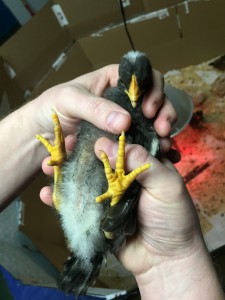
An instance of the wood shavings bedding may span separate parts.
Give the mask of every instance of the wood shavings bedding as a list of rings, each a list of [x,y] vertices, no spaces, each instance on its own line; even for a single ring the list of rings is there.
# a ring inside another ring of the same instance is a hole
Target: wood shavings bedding
[[[199,112],[202,117],[197,123],[192,123],[182,131],[179,135],[174,138],[175,147],[181,152],[182,158],[180,163],[175,166],[184,177],[195,168],[200,167],[209,161],[209,167],[206,168],[186,185],[195,203],[204,235],[215,228],[212,221],[213,217],[219,215],[222,219],[225,214],[225,74],[223,70],[218,70],[208,63],[207,61],[195,66],[189,66],[180,70],[174,70],[165,74],[165,82],[182,90],[188,93],[192,96],[195,108],[194,113]],[[225,243],[225,234],[224,236],[224,245]]]
[[[222,75],[222,71],[216,69],[212,66],[209,65],[209,62],[204,62],[198,65],[192,65],[182,69],[178,70],[174,70],[167,72],[164,76],[165,82],[174,86],[188,93],[192,96],[195,96],[199,94],[209,95],[211,91],[211,85]]]

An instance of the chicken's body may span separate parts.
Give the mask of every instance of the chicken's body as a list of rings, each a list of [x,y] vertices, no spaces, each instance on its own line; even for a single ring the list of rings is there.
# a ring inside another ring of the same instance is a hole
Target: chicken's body
[[[127,190],[118,204],[111,206],[109,201],[105,201],[100,203],[96,203],[95,198],[107,191],[108,184],[105,175],[102,162],[94,155],[94,146],[96,142],[100,137],[105,136],[115,140],[113,135],[105,132],[82,120],[75,149],[68,161],[63,164],[62,169],[62,181],[60,187],[60,192],[61,196],[59,213],[63,229],[70,249],[72,254],[65,264],[60,280],[59,284],[62,289],[68,293],[72,292],[76,295],[84,294],[89,286],[98,276],[101,264],[104,257],[108,251],[114,252],[118,250],[122,243],[125,241],[126,235],[134,234],[136,227],[136,206],[140,190],[140,186],[135,180]],[[130,113],[132,118],[132,123],[130,128],[126,133],[126,142],[143,145],[153,156],[159,155],[159,141],[157,135],[154,130],[152,121],[144,117],[142,110],[142,100],[134,99],[132,105],[128,93],[128,84],[131,80],[130,76],[136,72],[140,72],[135,77],[143,77],[138,84],[142,94],[137,97],[142,99],[143,93],[150,90],[153,84],[151,67],[145,55],[139,52],[131,52],[123,57],[120,65],[118,86],[114,88],[109,89],[105,92],[104,97],[120,105]],[[113,233],[113,238],[108,239],[103,231]]]
[[[74,153],[64,165],[62,170],[63,178],[61,187],[62,199],[67,200],[61,202],[60,209],[60,213],[62,225],[64,231],[68,242],[68,245],[72,253],[70,260],[65,264],[63,273],[60,282],[60,287],[67,292],[73,292],[77,295],[85,292],[92,279],[92,273],[98,272],[105,252],[106,254],[107,246],[105,236],[103,232],[100,228],[101,220],[106,213],[108,204],[104,202],[100,204],[96,204],[95,198],[107,189],[107,181],[104,172],[102,162],[98,160],[93,151],[95,142],[98,138],[103,136],[103,132],[87,122],[82,122],[80,126],[80,130]],[[96,262],[93,267],[94,260]]]

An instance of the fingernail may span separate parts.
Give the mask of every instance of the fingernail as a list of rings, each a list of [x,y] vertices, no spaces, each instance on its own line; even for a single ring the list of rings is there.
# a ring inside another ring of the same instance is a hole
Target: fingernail
[[[108,117],[106,121],[107,126],[111,128],[112,130],[117,132],[118,134],[118,131],[125,127],[125,128],[127,127],[126,120],[129,115],[128,114],[115,111],[108,116]]]

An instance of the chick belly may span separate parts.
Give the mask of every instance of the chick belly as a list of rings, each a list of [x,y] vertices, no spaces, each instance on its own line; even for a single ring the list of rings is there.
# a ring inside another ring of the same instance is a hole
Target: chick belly
[[[106,203],[96,203],[95,198],[105,190],[107,186],[105,180],[102,165],[100,165],[96,168],[99,163],[98,161],[94,161],[95,168],[83,167],[81,172],[75,172],[70,178],[63,182],[62,188],[63,194],[63,199],[60,210],[62,226],[68,243],[68,247],[74,252],[79,259],[84,261],[84,265],[89,264],[93,257],[98,253],[104,254],[106,250],[106,242],[104,234],[100,227],[102,219],[105,215]]]

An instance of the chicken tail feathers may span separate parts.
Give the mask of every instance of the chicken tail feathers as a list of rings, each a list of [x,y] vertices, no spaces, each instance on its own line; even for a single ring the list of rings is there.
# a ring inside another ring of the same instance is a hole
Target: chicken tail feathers
[[[97,253],[87,264],[87,261],[83,259],[79,259],[73,254],[70,256],[68,258],[64,265],[64,266],[59,278],[58,283],[59,288],[67,294],[73,293],[77,297],[80,295],[85,295],[89,286],[93,285],[99,274],[101,265],[102,264],[103,256],[101,253]]]

